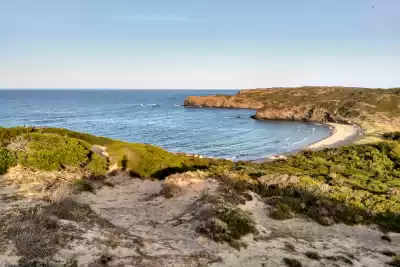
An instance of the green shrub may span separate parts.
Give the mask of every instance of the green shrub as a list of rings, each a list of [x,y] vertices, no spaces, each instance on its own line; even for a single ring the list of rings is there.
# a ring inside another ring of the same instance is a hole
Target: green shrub
[[[289,258],[285,258],[283,259],[286,265],[286,266],[291,267],[302,267],[302,265],[298,260]]]
[[[0,147],[0,175],[6,173],[6,172],[8,169],[9,168],[16,165],[17,161],[17,160],[14,153],[4,148]]]
[[[234,207],[230,205],[220,205],[217,210],[217,217],[221,220],[226,223],[231,233],[231,237],[234,239],[238,239],[243,236],[248,234],[257,232],[256,230],[255,223],[250,213],[243,210],[237,207]]]
[[[85,133],[81,133],[73,131],[67,129],[47,127],[24,127],[18,126],[20,127],[4,128],[0,128],[0,145],[6,145],[13,139],[17,136],[22,135],[28,133],[51,133],[72,138],[79,139],[85,141],[90,144],[105,145],[111,144],[116,141],[108,138],[96,136]]]
[[[397,256],[393,256],[392,259],[392,261],[388,264],[392,266],[400,267],[400,255],[395,255]]]
[[[131,171],[144,178],[156,177],[159,178],[163,172],[171,168],[181,168],[182,164],[180,158],[176,155],[154,146],[146,144],[141,144],[118,142],[116,142],[108,146],[108,152],[113,162],[118,164],[122,167],[125,167]],[[125,166],[121,166],[122,161],[123,165]]]
[[[317,260],[317,261],[321,259],[321,256],[317,253],[319,252],[312,251],[307,251],[305,254],[308,258],[312,259]]]
[[[73,180],[73,184],[76,188],[78,192],[79,191],[84,192],[84,191],[89,192],[94,192],[94,188],[92,184],[88,181],[85,179],[75,179]]]
[[[11,141],[11,140],[20,135],[36,131],[37,128],[33,127],[22,127],[4,128],[0,127],[0,146],[4,146],[8,145]]]
[[[92,175],[97,176],[103,175],[106,174],[108,168],[108,164],[107,160],[103,157],[97,154],[93,153],[91,156],[91,161],[87,164],[87,168],[90,170]]]
[[[198,229],[199,232],[218,242],[226,241],[233,247],[238,249],[246,245],[238,240],[243,236],[252,233],[257,233],[256,225],[250,212],[244,211],[237,207],[229,203],[221,202],[221,199],[215,199],[211,198],[206,200],[216,205],[208,210],[204,210],[204,216]]]
[[[89,161],[90,148],[89,144],[81,140],[66,137],[55,134],[49,134],[31,133],[23,136],[28,140],[26,151],[19,153],[18,161],[21,165],[26,167],[49,171],[52,170],[59,170],[66,167],[75,167],[75,168],[84,166]]]
[[[384,132],[383,137],[386,139],[398,141],[400,141],[400,132],[387,132],[389,133],[385,133]]]
[[[114,140],[109,138],[91,135],[91,134],[77,132],[66,129],[60,128],[54,128],[48,127],[50,128],[37,128],[37,130],[41,133],[52,133],[57,134],[63,136],[65,136],[82,140],[92,145],[96,144],[99,145],[105,146],[113,143],[117,141]]]
[[[291,219],[295,216],[294,215],[290,207],[286,204],[280,201],[275,205],[275,206],[271,212],[270,215],[270,217],[277,220],[282,220]]]

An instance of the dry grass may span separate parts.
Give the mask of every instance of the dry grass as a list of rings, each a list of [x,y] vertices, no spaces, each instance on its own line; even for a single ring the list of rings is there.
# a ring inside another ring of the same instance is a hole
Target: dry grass
[[[21,166],[17,166],[10,169],[3,177],[4,180],[18,187],[19,194],[26,197],[32,197],[49,201],[55,203],[59,202],[75,192],[80,190],[79,185],[75,182],[88,174],[81,170],[68,169],[60,171],[36,171],[25,168]]]
[[[99,216],[87,205],[77,203],[70,199],[65,199],[57,203],[53,203],[47,206],[38,206],[25,209],[15,209],[8,212],[0,217],[0,244],[8,248],[11,243],[21,257],[21,264],[26,264],[33,260],[39,260],[43,262],[50,259],[58,250],[66,245],[72,240],[81,238],[82,231],[86,228],[99,227],[105,229],[115,230],[114,225]],[[65,221],[75,222],[73,224]],[[62,223],[60,219],[64,220]]]
[[[55,253],[58,249],[59,245],[68,239],[68,231],[64,226],[60,226],[55,219],[50,216],[46,211],[46,210],[40,207],[35,207],[24,210],[14,210],[0,218],[1,225],[0,232],[1,240],[4,242],[11,241],[18,253],[22,258],[22,262],[34,259],[46,259]]]
[[[400,127],[390,123],[391,122],[381,123],[375,121],[367,120],[366,120],[359,124],[363,130],[364,135],[358,140],[354,143],[359,144],[365,144],[382,141],[384,140],[383,135],[384,133],[388,132],[392,132],[398,130]]]
[[[7,145],[7,149],[11,150],[16,152],[25,151],[28,144],[28,140],[22,136],[17,136],[16,138],[12,140],[12,142]]]
[[[105,219],[101,217],[93,211],[89,205],[85,204],[81,204],[76,202],[69,198],[66,198],[58,203],[54,203],[46,207],[47,212],[53,216],[55,216],[60,219],[77,222],[83,226],[90,227],[99,226],[103,228],[113,229],[116,227]]]
[[[171,183],[166,183],[162,185],[162,189],[159,194],[160,195],[161,195],[168,199],[174,197],[176,197],[182,195],[182,188],[178,185]]]

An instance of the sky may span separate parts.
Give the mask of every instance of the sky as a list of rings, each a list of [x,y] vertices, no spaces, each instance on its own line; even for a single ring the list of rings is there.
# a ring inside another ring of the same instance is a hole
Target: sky
[[[228,89],[283,86],[328,85],[374,87],[400,87],[400,0],[183,0],[0,0],[0,88],[110,88],[133,89],[161,88],[178,89]]]

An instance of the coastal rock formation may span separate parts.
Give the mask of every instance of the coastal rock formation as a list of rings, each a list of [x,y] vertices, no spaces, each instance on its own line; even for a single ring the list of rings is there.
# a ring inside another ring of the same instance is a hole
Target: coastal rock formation
[[[264,106],[263,102],[255,99],[247,99],[244,101],[241,100],[243,99],[226,96],[218,95],[216,96],[192,96],[185,99],[184,106],[189,107],[197,107],[220,108],[231,108],[252,109],[258,109]]]
[[[256,119],[273,120],[283,120],[306,121],[324,122],[343,123],[350,123],[341,117],[337,114],[333,114],[328,111],[324,109],[316,108],[310,108],[310,109],[298,107],[288,108],[287,107],[273,108],[264,107],[259,109],[253,117]]]
[[[316,87],[280,88],[248,89],[239,91],[236,95],[192,96],[188,97],[185,101],[184,106],[189,107],[237,108],[255,109],[257,113],[252,117],[256,119],[277,120],[286,120],[309,121],[326,123],[327,122],[361,125],[365,129],[373,129],[374,135],[376,135],[375,129],[386,129],[387,131],[400,129],[400,96],[397,89],[374,89],[342,87]],[[374,127],[370,126],[373,123]]]

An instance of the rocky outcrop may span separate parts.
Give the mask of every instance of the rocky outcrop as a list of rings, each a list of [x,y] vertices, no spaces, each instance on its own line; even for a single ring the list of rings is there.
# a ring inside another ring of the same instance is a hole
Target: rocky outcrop
[[[253,109],[257,111],[252,118],[262,120],[283,120],[306,121],[322,122],[345,123],[349,123],[350,121],[342,117],[336,113],[314,105],[301,104],[295,105],[290,103],[278,102],[269,103],[268,99],[256,99],[257,94],[262,93],[262,90],[241,90],[236,96],[191,96],[185,99],[184,106],[189,107],[225,108]]]
[[[191,96],[185,99],[184,106],[189,107],[197,107],[220,108],[231,108],[252,109],[258,109],[264,106],[262,102],[258,100],[250,99],[244,99],[232,96]]]
[[[289,107],[274,108],[264,107],[256,111],[256,112],[253,118],[257,119],[268,120],[283,120],[304,121],[323,122],[342,123],[346,124],[351,122],[336,114],[332,113],[324,109],[314,107],[310,108],[299,107],[287,108]]]

